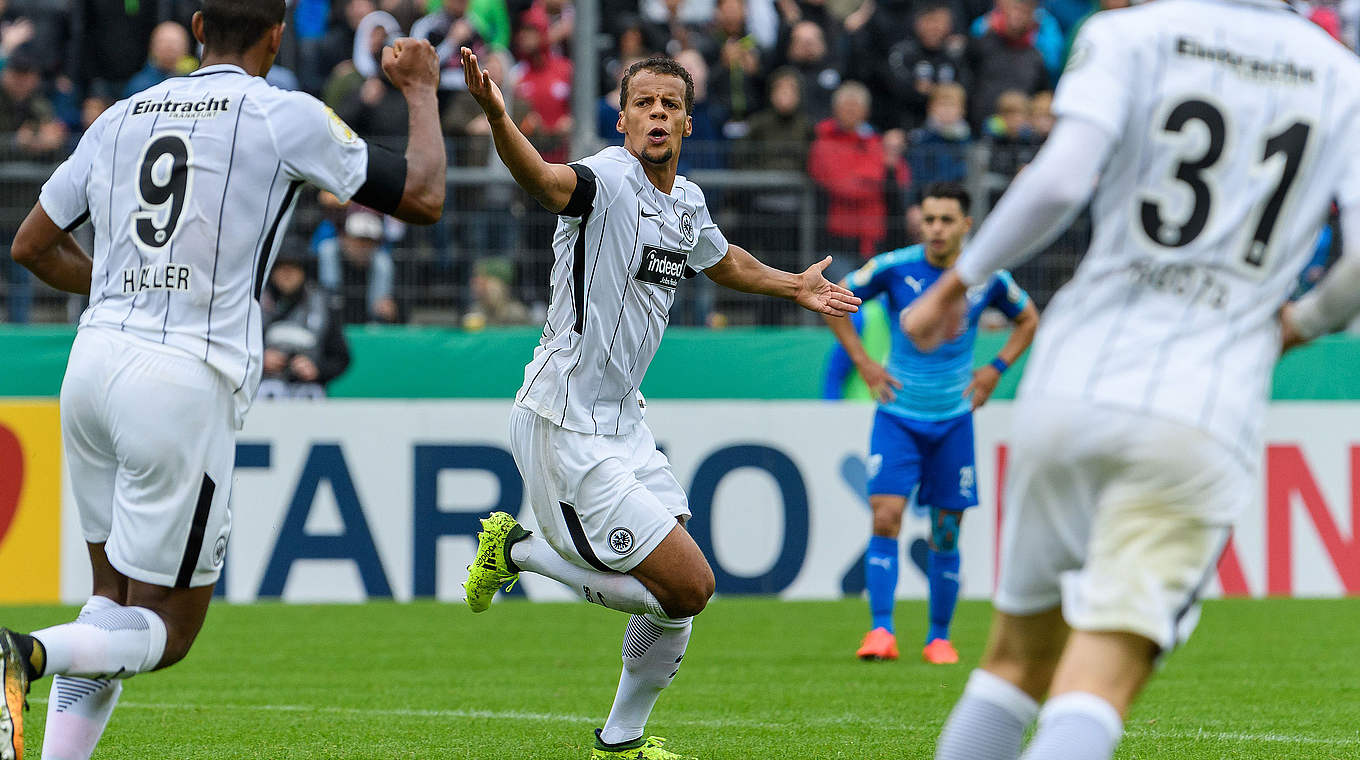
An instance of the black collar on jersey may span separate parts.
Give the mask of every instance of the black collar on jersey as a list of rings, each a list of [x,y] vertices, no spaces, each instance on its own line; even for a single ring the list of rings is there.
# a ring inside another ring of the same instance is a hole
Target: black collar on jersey
[[[221,64],[216,64],[201,68],[187,75],[193,77],[224,73],[236,73],[244,75],[248,75],[246,71],[241,67],[234,64],[225,63]]]

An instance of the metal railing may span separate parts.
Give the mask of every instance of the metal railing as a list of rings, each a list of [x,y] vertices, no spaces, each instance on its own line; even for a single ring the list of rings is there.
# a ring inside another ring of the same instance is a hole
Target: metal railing
[[[528,307],[529,321],[539,321],[546,309],[548,281],[553,263],[551,240],[556,220],[519,189],[502,166],[467,166],[462,159],[485,153],[484,147],[451,144],[447,212],[441,223],[425,228],[389,225],[387,244],[393,265],[393,294],[401,321],[424,324],[459,325],[474,303],[473,276],[487,259],[501,259],[498,271],[510,270],[512,295]],[[686,154],[706,168],[692,168],[686,174],[703,188],[714,217],[732,242],[743,246],[774,267],[802,270],[829,251],[826,232],[828,194],[803,171],[716,167],[755,164],[731,146],[686,145]],[[78,317],[84,300],[51,290],[13,263],[8,255],[9,242],[55,166],[51,163],[0,157],[0,288],[0,322],[69,322]],[[671,316],[673,325],[769,325],[814,324],[817,318],[786,302],[731,292],[699,277],[683,284]],[[1008,164],[983,142],[957,153],[934,151],[907,155],[914,170],[920,175],[962,173],[975,199],[974,215],[980,221],[1011,178],[994,167]],[[1048,250],[1015,271],[1016,278],[1042,306],[1072,271],[1089,241],[1089,222],[1083,217]],[[316,191],[303,194],[283,246],[315,258],[315,242],[343,226],[343,212],[320,203]],[[923,182],[904,188],[888,188],[890,209],[886,235],[875,249],[886,250],[910,243],[904,211]],[[344,281],[340,295],[363,300],[367,283]],[[840,276],[861,263],[851,255],[837,262],[834,272]],[[88,247],[92,242],[88,225],[76,235]],[[784,146],[765,146],[766,154],[779,156]]]

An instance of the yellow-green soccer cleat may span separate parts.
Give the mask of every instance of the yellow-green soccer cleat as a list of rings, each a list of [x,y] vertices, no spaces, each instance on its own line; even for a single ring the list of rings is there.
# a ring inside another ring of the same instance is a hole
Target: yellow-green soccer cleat
[[[0,627],[0,666],[3,676],[4,698],[0,705],[0,760],[20,760],[23,756],[23,712],[27,707],[26,697],[29,690],[28,672],[23,655],[12,631]]]
[[[655,736],[640,738],[632,742],[618,745],[605,745],[600,738],[600,729],[595,730],[595,745],[590,754],[590,760],[695,760],[694,758],[679,755],[665,750],[662,746],[666,740]]]
[[[512,544],[529,536],[530,532],[521,527],[512,516],[504,512],[493,512],[489,517],[481,520],[482,530],[478,535],[478,549],[473,564],[468,567],[469,574],[465,584],[466,600],[468,605],[475,614],[488,610],[497,591],[508,581],[512,588],[520,573],[510,560],[509,551]]]

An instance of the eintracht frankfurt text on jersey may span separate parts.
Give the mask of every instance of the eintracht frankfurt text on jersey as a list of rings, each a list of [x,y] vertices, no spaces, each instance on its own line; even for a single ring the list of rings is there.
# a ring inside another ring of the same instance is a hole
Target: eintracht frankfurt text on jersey
[[[1290,294],[1334,200],[1346,206],[1360,202],[1360,69],[1356,56],[1282,3],[1270,0],[1162,0],[1130,9],[1100,13],[1084,25],[1054,99],[1058,118],[1092,121],[1117,140],[1101,177],[1093,204],[1095,237],[1077,273],[1048,306],[1022,383],[1022,395],[1069,397],[1130,408],[1204,429],[1251,461],[1260,455],[1260,433],[1273,365],[1279,353],[1278,310]]]
[[[90,302],[79,325],[110,328],[195,355],[221,373],[235,391],[238,422],[252,400],[261,374],[262,338],[258,300],[303,182],[310,182],[346,200],[366,181],[367,146],[336,116],[310,95],[279,90],[231,65],[216,65],[167,81],[115,104],[94,121],[71,156],[43,186],[39,202],[53,222],[69,230],[89,219],[95,234]]]
[[[518,403],[565,428],[582,433],[613,435],[626,433],[644,417],[639,387],[662,339],[677,290],[685,286],[685,281],[725,257],[729,245],[711,218],[700,188],[679,175],[670,194],[664,193],[649,182],[638,159],[620,147],[612,147],[572,165],[578,176],[578,190],[560,216],[554,237],[551,302],[544,331],[517,398]]]

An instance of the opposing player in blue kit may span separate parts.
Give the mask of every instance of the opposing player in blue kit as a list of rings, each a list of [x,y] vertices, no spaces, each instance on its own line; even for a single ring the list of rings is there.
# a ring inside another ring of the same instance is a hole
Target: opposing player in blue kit
[[[927,566],[930,600],[930,625],[921,657],[928,662],[945,665],[959,660],[948,636],[959,588],[959,529],[964,510],[977,505],[972,412],[987,401],[1004,371],[1027,350],[1038,326],[1038,312],[1027,295],[1006,272],[998,272],[988,282],[969,291],[967,315],[959,336],[930,353],[920,353],[894,323],[892,347],[886,368],[869,357],[848,318],[825,317],[878,402],[870,444],[868,488],[874,526],[864,563],[873,623],[856,655],[865,660],[892,660],[898,657],[893,618],[899,559],[898,536],[907,500],[915,491],[919,505],[928,507],[932,526]],[[888,313],[896,317],[956,261],[971,225],[969,193],[958,183],[937,183],[928,187],[922,201],[924,243],[875,256],[844,283],[864,301],[886,294]],[[980,314],[991,306],[1013,321],[1014,328],[1000,352],[990,363],[973,370],[973,348]]]

